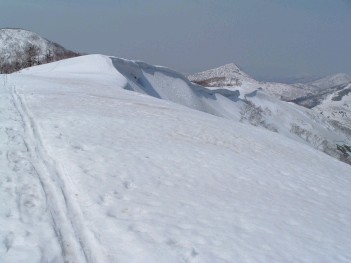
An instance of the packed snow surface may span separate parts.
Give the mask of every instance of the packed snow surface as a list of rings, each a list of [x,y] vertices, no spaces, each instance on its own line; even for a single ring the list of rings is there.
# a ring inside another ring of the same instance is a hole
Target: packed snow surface
[[[130,71],[139,63],[97,55],[93,55],[58,62],[33,68],[1,78],[0,95],[0,199],[0,262],[209,262],[351,262],[351,224],[351,170],[349,166],[311,148],[281,135],[196,110],[209,105],[198,99],[197,90],[185,90],[186,79],[175,78],[174,72],[161,68],[144,71]],[[148,96],[150,92],[161,96],[170,96],[186,106]],[[224,110],[229,103],[226,97],[211,95]],[[173,76],[173,82],[167,86],[168,80]],[[167,87],[173,91],[167,93]]]

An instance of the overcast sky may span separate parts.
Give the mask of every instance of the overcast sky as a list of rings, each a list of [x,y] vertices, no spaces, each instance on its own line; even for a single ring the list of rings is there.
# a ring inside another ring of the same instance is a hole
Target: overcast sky
[[[149,63],[167,66],[182,72],[195,72],[234,62],[250,74],[261,79],[279,79],[305,75],[320,76],[343,72],[351,75],[351,0],[139,0],[0,0],[0,27],[17,27],[31,30],[72,50],[89,53],[99,53],[133,59],[143,60]]]

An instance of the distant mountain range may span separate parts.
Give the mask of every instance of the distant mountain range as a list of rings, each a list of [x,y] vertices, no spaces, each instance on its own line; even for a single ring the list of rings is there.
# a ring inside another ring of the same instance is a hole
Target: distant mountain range
[[[284,100],[288,100],[295,99],[308,94],[311,91],[303,89],[305,87],[296,86],[282,83],[266,82],[261,82],[256,80],[252,77],[240,69],[236,64],[232,63],[213,69],[191,75],[188,75],[188,79],[193,82],[200,85],[208,87],[226,87],[230,89],[232,87],[240,87],[244,89],[255,89],[260,88],[264,90],[269,94],[277,98]]]
[[[340,74],[337,74],[326,77],[316,80],[312,82],[307,83],[307,85],[309,85],[318,89],[326,89],[347,83],[349,83],[351,82],[351,78],[349,75],[342,73],[338,73]]]
[[[187,76],[189,80],[200,85],[208,87],[240,87],[244,88],[257,87],[261,88],[271,95],[283,100],[288,101],[294,100],[309,95],[321,93],[321,90],[327,89],[351,82],[351,77],[342,73],[318,79],[311,82],[291,84],[272,82],[266,82],[258,81],[240,69],[240,67],[233,63],[219,67],[194,74],[192,74]]]

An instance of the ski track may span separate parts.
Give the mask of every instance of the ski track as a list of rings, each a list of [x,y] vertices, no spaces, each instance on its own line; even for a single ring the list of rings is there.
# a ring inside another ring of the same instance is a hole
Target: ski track
[[[89,263],[102,262],[107,262],[104,258],[99,245],[94,236],[88,229],[85,223],[79,207],[71,195],[72,191],[70,181],[64,171],[64,167],[60,166],[54,159],[50,157],[45,148],[37,127],[26,106],[25,101],[17,91],[15,86],[7,85],[12,98],[13,103],[18,113],[18,117],[23,129],[24,135],[22,139],[30,159],[31,166],[37,175],[44,194],[43,198],[47,211],[51,216],[52,224],[61,248],[64,262],[71,263],[85,262]],[[7,249],[11,239],[11,235],[4,240]],[[9,152],[6,156],[10,163],[12,157]],[[19,204],[17,209],[21,212],[22,208]],[[11,127],[6,132],[11,133]],[[16,190],[18,193],[18,200],[21,194]],[[12,183],[16,185],[17,181]],[[18,204],[21,202],[17,200]]]
[[[24,129],[23,124],[15,109],[15,106],[6,87],[5,77],[3,77],[4,83],[0,87],[1,99],[0,108],[0,164],[1,168],[0,173],[0,213],[0,262],[28,262],[28,258],[32,258],[32,262],[63,262],[56,256],[61,253],[57,250],[57,244],[54,238],[54,232],[50,230],[50,221],[46,212],[46,200],[40,184],[24,143],[23,133]],[[51,251],[51,255],[47,255],[47,251]],[[46,231],[40,231],[43,229],[49,229]]]

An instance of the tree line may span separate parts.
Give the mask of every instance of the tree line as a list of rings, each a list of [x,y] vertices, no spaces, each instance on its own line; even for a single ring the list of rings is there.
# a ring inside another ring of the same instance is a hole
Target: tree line
[[[0,74],[7,74],[15,72],[28,67],[44,64],[65,59],[79,56],[81,54],[71,51],[69,51],[55,45],[52,49],[47,49],[46,54],[41,54],[40,49],[38,46],[32,44],[28,44],[24,49],[20,50],[18,49],[14,51],[13,56],[9,57],[4,54],[0,54]]]

